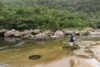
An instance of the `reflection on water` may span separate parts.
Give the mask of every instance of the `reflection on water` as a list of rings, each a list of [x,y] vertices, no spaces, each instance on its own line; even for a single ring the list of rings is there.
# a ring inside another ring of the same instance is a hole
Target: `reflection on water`
[[[15,43],[16,41],[21,40],[21,38],[9,37],[5,37],[5,39],[4,37],[5,41],[12,42],[10,43]]]
[[[9,46],[17,43],[21,41],[21,38],[17,38],[9,37],[3,37],[5,38],[0,38],[0,46]]]

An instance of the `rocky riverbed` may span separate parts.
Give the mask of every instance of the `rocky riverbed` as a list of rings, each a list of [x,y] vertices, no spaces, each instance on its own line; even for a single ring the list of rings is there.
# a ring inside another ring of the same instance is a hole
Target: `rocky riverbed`
[[[47,64],[38,64],[34,66],[37,67],[100,67],[100,50],[99,52],[100,48],[100,44],[99,46],[100,42],[100,41],[80,41],[82,42],[77,42],[80,47],[81,48],[77,50],[73,50],[75,51],[69,54],[72,54],[70,56],[66,56],[59,59],[51,62]]]
[[[41,41],[35,42],[29,39],[19,39],[13,42],[9,41],[9,38],[5,40],[5,38],[0,38],[1,43],[0,48],[1,48],[5,47],[9,45],[10,47],[20,43],[21,42],[25,42],[25,44],[19,47],[15,48],[11,48],[4,50],[0,51],[0,67],[100,67],[100,50],[99,52],[100,48],[100,38],[98,36],[100,35],[95,35],[95,36],[94,38],[94,34],[93,36],[76,36],[76,39],[74,45],[77,49],[76,49],[72,52],[70,52],[69,44],[68,40],[68,36],[67,36],[63,38],[48,39],[47,41]],[[36,57],[30,58],[31,56],[35,56],[34,55],[39,57]],[[10,40],[12,40],[11,37]]]

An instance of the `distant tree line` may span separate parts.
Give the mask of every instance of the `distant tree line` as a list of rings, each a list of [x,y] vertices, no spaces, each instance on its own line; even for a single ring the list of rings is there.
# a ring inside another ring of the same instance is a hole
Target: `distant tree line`
[[[72,12],[79,11],[85,12],[89,14],[92,13],[97,13],[95,12],[100,11],[100,5],[99,7],[100,3],[100,0],[0,0],[6,5],[4,6],[11,7],[15,7],[13,8],[18,7],[29,7],[29,6],[33,7],[38,5],[43,6],[47,6],[49,8],[56,9],[65,10],[63,9],[67,10],[65,9],[72,11]]]
[[[84,0],[83,2],[79,0],[78,2],[71,0],[66,0],[68,1],[64,0],[1,0],[0,5],[0,28],[12,29],[12,28],[20,30],[29,29],[38,29],[49,30],[47,29],[54,30],[66,28],[76,28],[80,29],[88,26],[91,27],[95,28],[97,27],[96,22],[100,21],[99,20],[98,18],[100,18],[99,15],[94,15],[94,14],[99,8],[98,9],[96,7],[98,6],[94,6],[96,8],[92,10],[94,13],[91,12],[91,14],[90,11],[91,11],[93,6],[94,5],[97,5],[98,2],[100,2],[99,0],[93,0],[94,3],[91,4],[93,4],[92,6],[87,7],[85,6],[89,4],[84,4],[85,2]],[[92,2],[90,0],[88,1]],[[89,8],[91,7],[91,10]],[[89,13],[88,10],[89,10],[90,10]],[[98,21],[95,20],[98,19]],[[85,1],[88,2],[87,0]],[[3,6],[2,4],[3,2]],[[82,5],[83,3],[83,7]],[[97,9],[96,11],[95,9],[96,9]],[[80,5],[77,5],[78,4]],[[6,8],[3,8],[4,7]]]

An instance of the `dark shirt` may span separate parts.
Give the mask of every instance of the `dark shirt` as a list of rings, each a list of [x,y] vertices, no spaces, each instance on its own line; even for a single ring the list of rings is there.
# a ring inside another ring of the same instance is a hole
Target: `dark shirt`
[[[74,42],[72,33],[70,36],[70,42]]]

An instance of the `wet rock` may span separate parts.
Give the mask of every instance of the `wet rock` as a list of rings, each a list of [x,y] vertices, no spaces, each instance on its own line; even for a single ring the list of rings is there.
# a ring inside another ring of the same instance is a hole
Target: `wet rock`
[[[88,31],[80,31],[80,35],[89,35],[91,33]]]
[[[65,36],[66,35],[69,35],[70,33],[70,31],[64,31]]]
[[[100,41],[95,42],[98,44],[100,44]]]
[[[50,30],[45,30],[47,31],[45,31],[43,32],[49,35],[52,31]]]
[[[23,36],[23,38],[27,38],[32,39],[34,38],[34,35],[30,34],[26,34],[28,35]]]
[[[89,46],[92,45],[96,44],[96,41],[78,41],[76,42],[79,46],[80,47],[85,47],[83,48],[87,47],[91,47]]]
[[[95,48],[95,46],[90,46],[90,48]]]
[[[54,38],[58,38],[58,36],[52,35],[49,37]]]
[[[100,45],[96,45],[95,48],[90,48],[90,49],[93,53],[94,57],[99,61],[100,61],[100,53],[99,48],[100,50]]]
[[[62,58],[58,60],[56,60],[47,64],[38,64],[33,67],[70,67],[70,65],[69,58],[65,57],[63,58]]]
[[[84,58],[91,58],[91,56],[92,58],[91,53],[88,53],[84,51],[87,49],[81,48],[79,50],[75,50],[75,52],[74,52],[77,57]]]
[[[29,31],[31,34],[35,32],[33,31],[35,30],[31,29]]]
[[[47,34],[45,33],[38,33],[40,34],[36,34],[34,38],[34,40],[39,41],[46,40],[47,36]]]
[[[90,32],[91,35],[100,35],[100,32]]]
[[[4,29],[1,29],[0,32],[0,36],[4,36],[4,34],[9,30]]]
[[[22,36],[21,33],[22,32],[16,31],[14,33],[14,37],[21,37]]]
[[[91,59],[85,59],[86,62],[90,64],[94,67],[100,67],[100,62],[98,61],[94,58],[89,58]]]
[[[76,57],[82,58],[86,59],[91,58],[90,56],[82,55],[76,55]]]
[[[5,64],[0,64],[0,67],[10,67],[10,65],[8,64],[3,63]]]
[[[80,32],[79,31],[75,31],[74,34],[76,35],[80,35]]]
[[[58,30],[57,31],[51,34],[50,35],[51,38],[59,38],[64,36],[64,33],[62,31]]]
[[[15,30],[13,29],[9,31],[4,34],[4,36],[9,37],[13,37],[14,35]]]
[[[74,65],[72,66],[75,67],[94,67],[92,65],[87,63],[84,59],[81,59],[77,57],[73,56],[71,56],[70,59],[73,60]]]
[[[17,44],[16,43],[15,47],[21,46],[25,44],[25,42],[21,42]]]
[[[64,34],[62,31],[58,30],[54,33],[54,37],[55,36],[61,37],[65,35]]]

